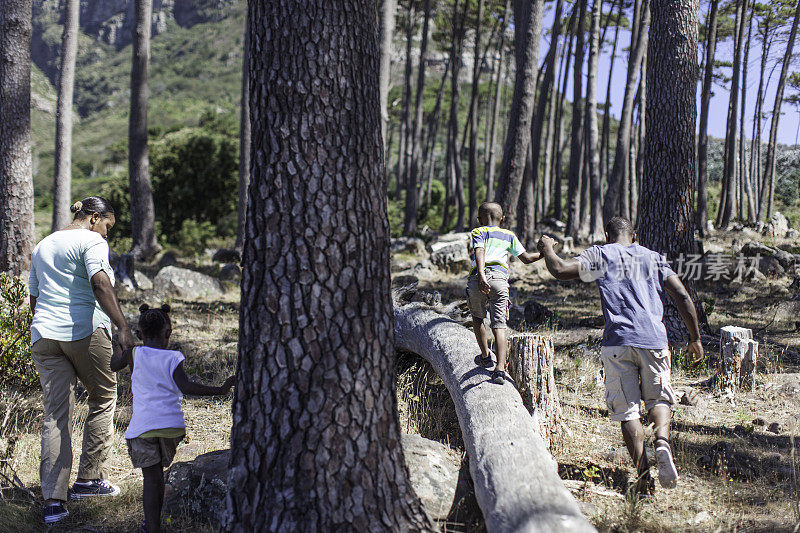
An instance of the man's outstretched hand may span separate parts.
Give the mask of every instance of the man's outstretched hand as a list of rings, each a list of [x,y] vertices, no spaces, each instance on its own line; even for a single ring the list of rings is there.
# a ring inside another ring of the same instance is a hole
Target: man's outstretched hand
[[[696,340],[689,343],[687,350],[688,354],[692,355],[690,362],[691,367],[695,367],[699,365],[704,359],[704,350],[702,344],[700,340]]]

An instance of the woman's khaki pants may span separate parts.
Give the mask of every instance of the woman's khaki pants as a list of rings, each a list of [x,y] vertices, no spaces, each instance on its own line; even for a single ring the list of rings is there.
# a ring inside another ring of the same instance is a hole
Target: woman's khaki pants
[[[116,374],[109,369],[112,350],[110,334],[101,326],[90,336],[80,340],[67,342],[42,339],[35,342],[32,348],[32,357],[40,377],[43,392],[44,420],[42,433],[40,474],[42,491],[44,499],[66,500],[73,459],[72,452],[72,419],[76,378],[80,380],[88,394],[88,413],[84,427],[83,444],[78,473],[78,478],[87,479],[103,478],[103,466],[113,442],[113,418],[116,401]]]

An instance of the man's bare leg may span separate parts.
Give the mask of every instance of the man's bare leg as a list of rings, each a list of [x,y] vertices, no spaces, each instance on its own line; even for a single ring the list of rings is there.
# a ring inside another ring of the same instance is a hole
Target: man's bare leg
[[[621,422],[621,427],[624,441],[635,466],[637,470],[636,492],[640,494],[646,492],[649,481],[649,465],[644,446],[644,429],[639,419]]]
[[[658,467],[659,479],[660,484],[665,488],[674,488],[677,484],[678,476],[669,440],[670,433],[671,413],[670,405],[662,404],[658,404],[649,410],[649,419],[654,424],[655,432],[655,439],[654,446],[656,459]]]

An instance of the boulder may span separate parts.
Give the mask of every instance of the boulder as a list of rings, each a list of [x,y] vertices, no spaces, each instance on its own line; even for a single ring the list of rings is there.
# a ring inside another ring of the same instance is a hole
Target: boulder
[[[168,472],[165,494],[165,510],[171,514],[186,513],[204,515],[218,526],[225,512],[225,502],[228,489],[228,479],[230,450],[226,449],[198,455],[194,460],[173,463]],[[437,520],[445,520],[454,501],[460,466],[459,456],[443,444],[415,435],[402,435],[402,444],[412,486],[423,502],[430,516]]]
[[[431,253],[430,257],[430,261],[439,268],[445,270],[456,273],[468,271],[471,269],[471,258],[468,251],[469,237],[468,233],[445,235],[448,239],[441,238],[430,246]],[[457,235],[459,238],[452,238],[452,235]]]
[[[391,250],[393,253],[404,252],[411,253],[417,255],[424,255],[426,252],[425,242],[421,239],[417,237],[401,237],[391,239]]]
[[[800,232],[796,229],[789,229],[786,233],[785,238],[787,239],[796,240],[800,239]]]
[[[777,212],[773,214],[765,228],[765,234],[770,237],[783,238],[786,236],[790,226],[787,218],[781,212]]]
[[[140,271],[136,270],[134,273],[133,280],[136,287],[141,290],[149,290],[153,289],[153,283],[145,274]]]
[[[242,270],[238,263],[229,263],[220,268],[219,279],[226,281],[237,281],[241,280],[242,274]]]
[[[210,276],[194,271],[173,266],[167,266],[159,271],[154,280],[154,287],[157,291],[166,295],[187,299],[195,299],[203,297],[218,297],[223,294],[224,289],[220,281]]]
[[[412,434],[403,434],[402,443],[406,463],[408,467],[412,486],[422,501],[429,515],[435,520],[446,520],[453,503],[459,476],[460,461],[456,454],[443,444]]]
[[[785,274],[785,270],[778,259],[773,256],[760,257],[758,269],[766,276],[775,277],[779,277]]]
[[[233,249],[220,249],[213,253],[212,257],[212,261],[220,263],[241,263],[241,255],[237,250]]]

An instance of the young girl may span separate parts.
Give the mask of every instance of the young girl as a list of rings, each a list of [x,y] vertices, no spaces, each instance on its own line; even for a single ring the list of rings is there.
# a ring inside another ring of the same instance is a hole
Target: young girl
[[[182,352],[166,350],[172,330],[168,304],[153,310],[146,303],[140,307],[137,336],[143,341],[144,346],[116,352],[111,361],[111,369],[116,372],[130,365],[133,397],[133,411],[130,423],[125,435],[133,466],[143,470],[143,502],[145,521],[141,530],[146,533],[156,533],[160,531],[161,512],[164,495],[164,483],[163,468],[169,466],[173,459],[178,445],[185,437],[185,424],[181,404],[183,394],[202,396],[226,395],[235,383],[235,376],[231,376],[219,387],[203,385],[190,380],[184,370]]]

